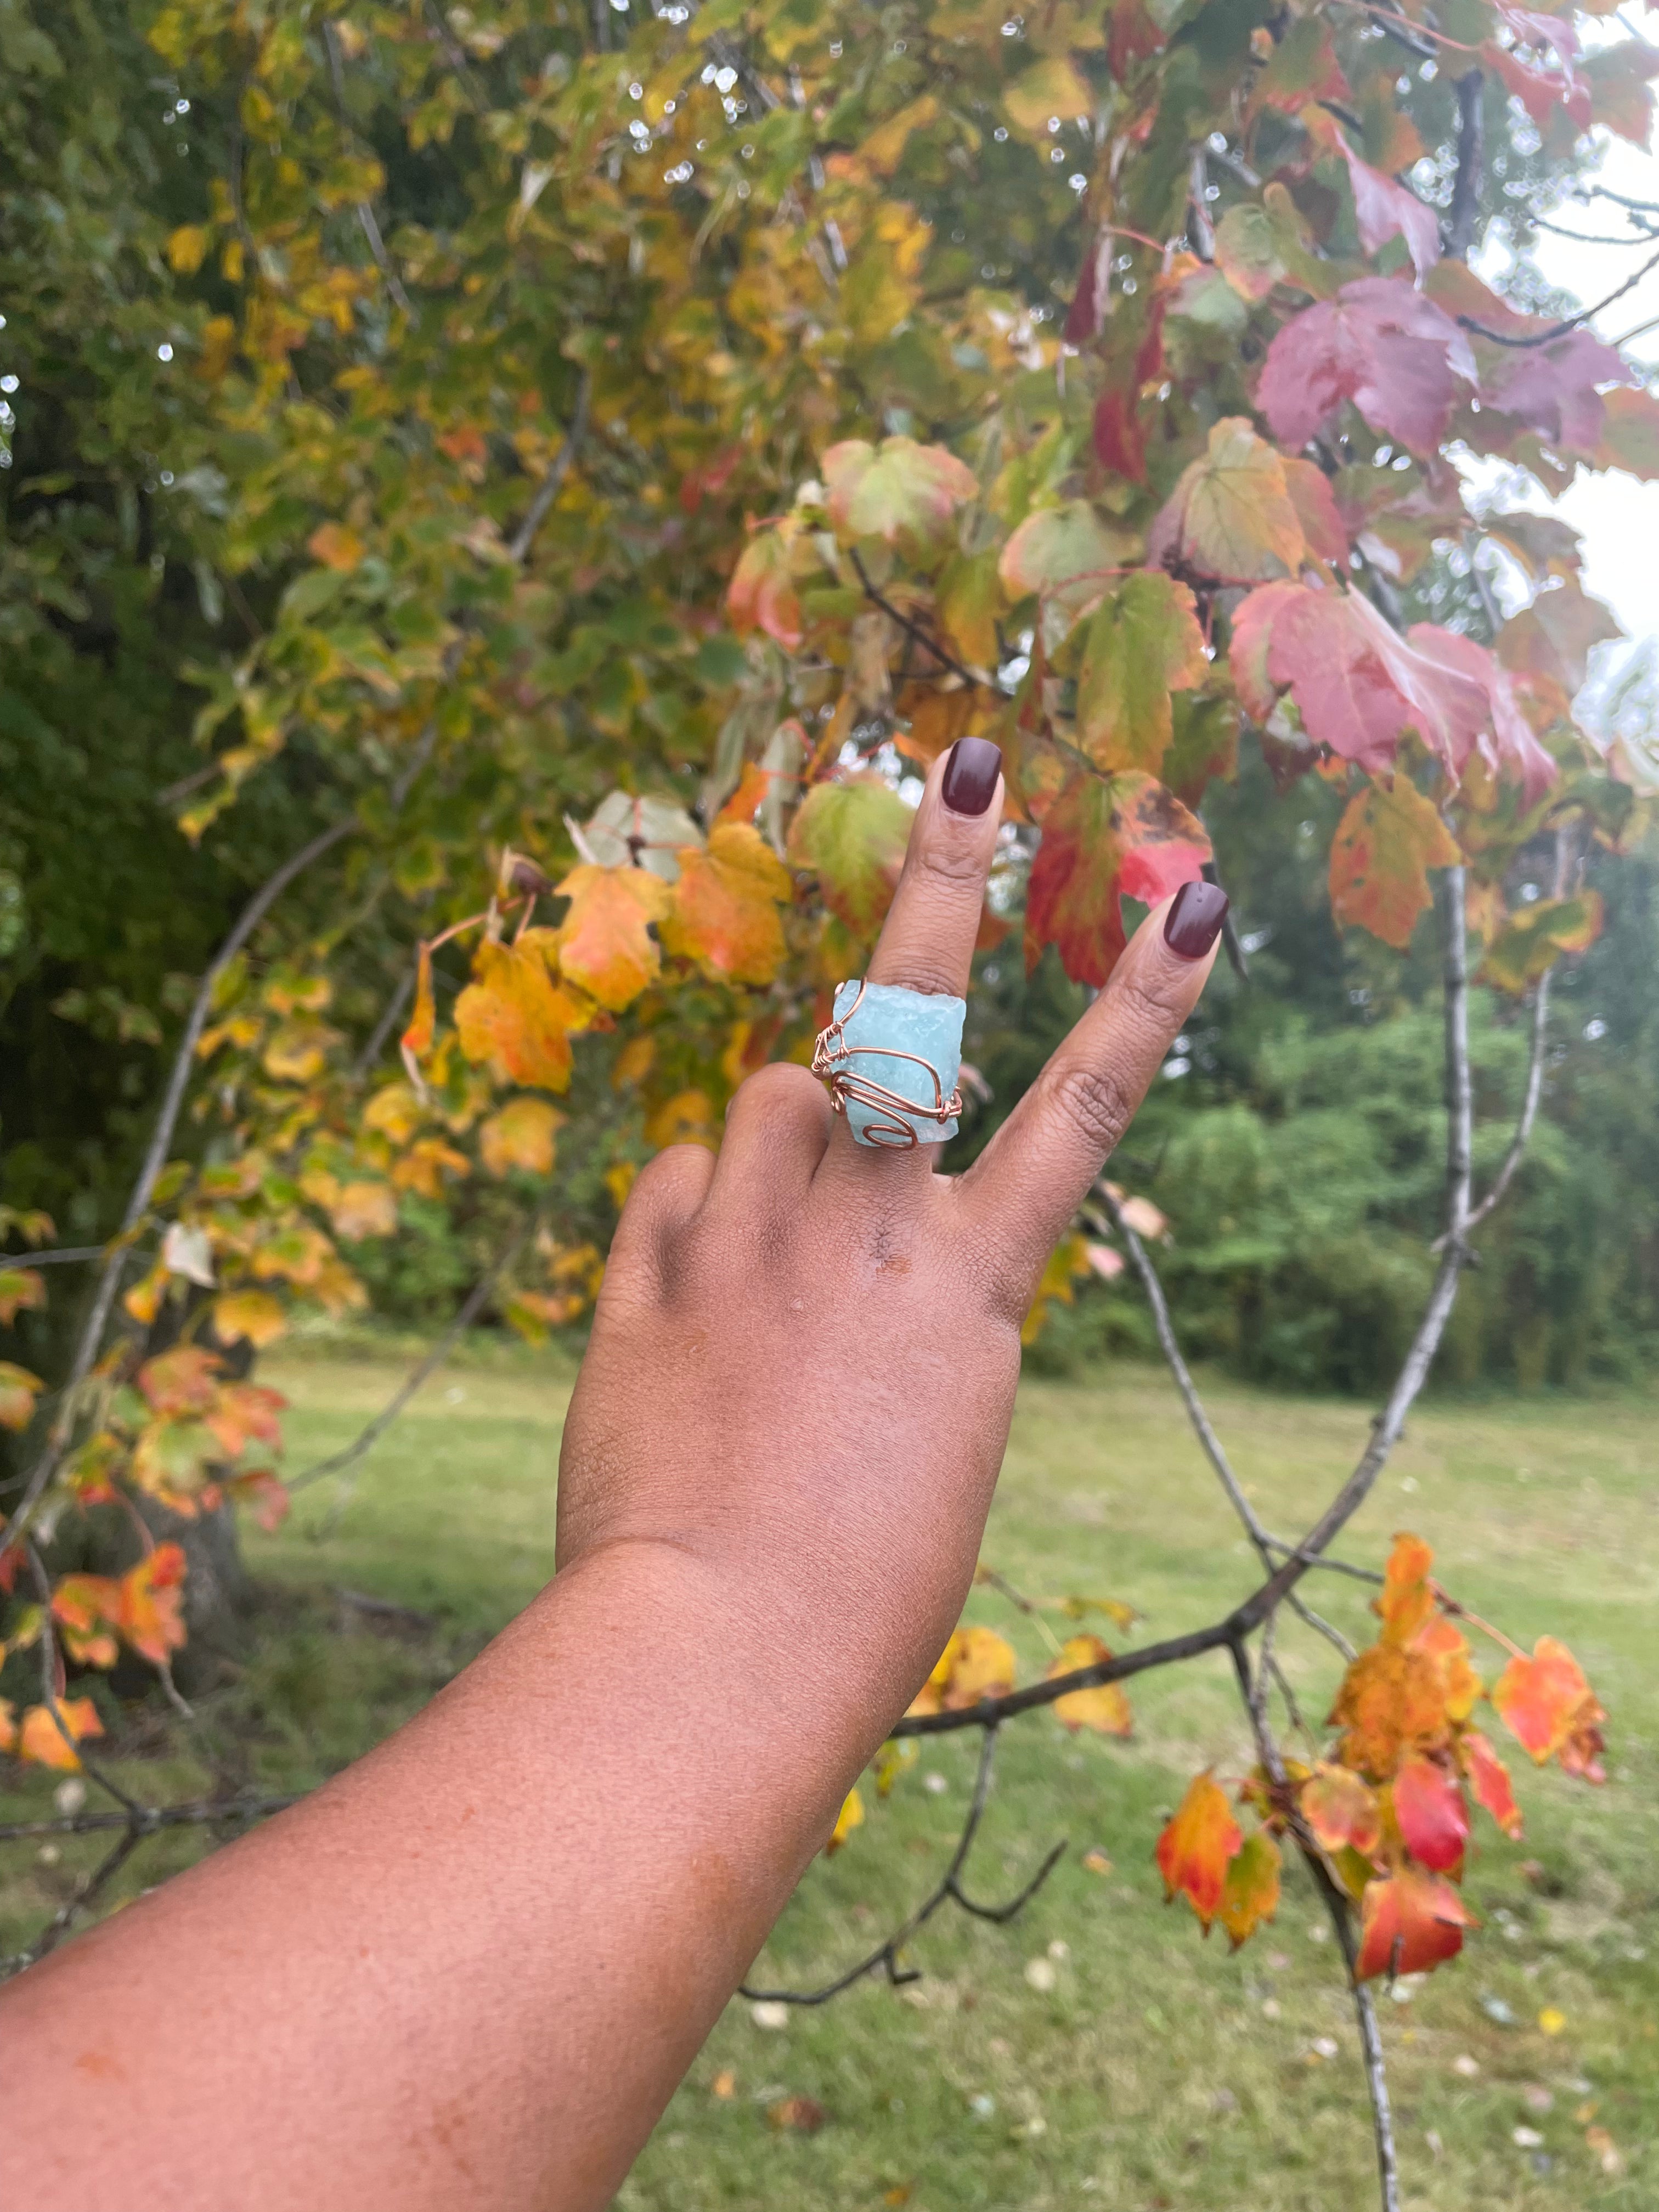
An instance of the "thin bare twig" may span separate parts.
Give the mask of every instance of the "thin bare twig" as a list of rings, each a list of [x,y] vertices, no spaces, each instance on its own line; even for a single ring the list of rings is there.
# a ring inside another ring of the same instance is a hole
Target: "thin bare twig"
[[[849,550],[849,558],[865,595],[935,659],[940,667],[953,673],[975,688],[988,690],[1005,697],[1012,696],[1004,687],[981,672],[977,673],[953,656],[912,618],[907,616],[872,583],[856,546]]]
[[[519,528],[507,545],[514,562],[522,564],[545,517],[558,497],[571,465],[584,441],[587,428],[592,387],[591,374],[584,368],[580,380],[575,406],[568,432]]]
[[[1461,327],[1511,349],[1531,349],[1545,345],[1584,325],[1635,288],[1659,264],[1659,252],[1654,253],[1629,278],[1598,302],[1539,331],[1524,337],[1512,336],[1495,330],[1465,314],[1455,318]]]
[[[399,309],[412,320],[415,311],[390,258],[372,205],[366,198],[355,204],[358,221],[390,295]],[[337,110],[342,127],[355,142],[357,136],[349,117],[345,97],[343,63],[337,29],[332,22],[325,21],[323,29]]]
[[[0,1843],[129,1829],[141,1838],[167,1828],[265,1817],[299,1802],[301,1792],[247,1799],[187,1801],[167,1806],[151,1807],[136,1804],[127,1812],[83,1812],[0,1824]]]
[[[30,1945],[6,1964],[13,1972],[34,1965],[52,1950],[78,1915],[92,1903],[143,1839],[142,1834],[129,1826],[94,1870],[78,1883],[75,1891]]]
[[[947,1869],[937,1887],[880,1945],[833,1980],[815,1990],[761,1989],[742,1984],[738,1994],[750,2001],[786,2003],[809,2008],[823,2004],[875,1971],[884,1971],[890,1986],[901,1986],[921,1978],[919,1970],[902,1966],[899,1955],[905,1946],[948,1901],[973,1916],[1000,1925],[1015,1917],[1046,1880],[1067,1847],[1064,1839],[1053,1846],[1028,1882],[1008,1901],[993,1907],[970,1898],[962,1887],[962,1877],[991,1790],[997,1729],[990,1725],[985,1729],[975,1785],[966,1820]]]

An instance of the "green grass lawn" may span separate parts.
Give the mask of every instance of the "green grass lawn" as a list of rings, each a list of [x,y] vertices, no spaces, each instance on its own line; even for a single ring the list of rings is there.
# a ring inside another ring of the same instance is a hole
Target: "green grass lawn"
[[[1044,1891],[1006,1929],[942,1912],[913,1948],[923,1979],[898,1991],[873,1980],[778,2030],[733,2003],[618,2199],[643,2212],[787,2204],[796,2212],[906,2204],[921,2212],[1087,2206],[1341,2212],[1372,2201],[1373,2153],[1352,2018],[1322,1914],[1300,1872],[1289,1874],[1278,1921],[1234,1957],[1162,1897],[1151,1853],[1161,1820],[1200,1765],[1239,1777],[1250,1761],[1229,1670],[1220,1656],[1133,1683],[1133,1742],[1069,1737],[1043,1712],[1003,1731],[999,1789],[969,1874],[971,1893],[991,1902],[1016,1888],[1054,1839],[1072,1846]],[[1437,1405],[1421,1413],[1345,1548],[1375,1564],[1399,1527],[1425,1534],[1452,1591],[1527,1644],[1546,1629],[1570,1641],[1612,1715],[1609,1787],[1595,1792],[1513,1759],[1528,1834],[1510,1845],[1482,1817],[1466,1889],[1484,1924],[1455,1965],[1382,2002],[1408,2207],[1549,2211],[1659,2204],[1659,1788],[1650,1750],[1659,1720],[1659,1482],[1651,1401],[1619,1398]],[[539,1587],[552,1568],[554,1478],[568,1370],[525,1354],[471,1357],[438,1376],[368,1462],[337,1525],[333,1483],[308,1491],[278,1536],[247,1535],[249,1560],[269,1593],[253,1653],[191,1729],[147,1711],[113,1737],[113,1771],[152,1798],[223,1786],[305,1787],[392,1726]],[[1160,1372],[1127,1367],[1080,1382],[1025,1386],[985,1558],[1033,1594],[1112,1595],[1136,1606],[1146,1638],[1208,1620],[1252,1583],[1252,1565]],[[966,1807],[977,1736],[933,1740],[838,1857],[815,1867],[756,1969],[757,1981],[811,1984],[868,1948],[939,1876]],[[1211,1405],[1263,1518],[1282,1534],[1305,1525],[1362,1445],[1366,1409],[1213,1387]],[[290,1458],[296,1468],[347,1439],[397,1379],[389,1363],[315,1358],[268,1365],[291,1400]],[[10,1949],[62,1900],[92,1852],[78,1840],[49,1861],[12,1845],[0,1889],[0,1940]],[[1310,1712],[1323,1713],[1337,1671],[1328,1649],[1287,1623],[1284,1663]],[[1035,1626],[982,1590],[970,1613],[1009,1633],[1031,1676],[1048,1656]],[[159,1838],[133,1861],[128,1895],[191,1856],[198,1838]],[[1317,1601],[1358,1641],[1368,1640],[1363,1589],[1322,1576]],[[774,2125],[769,2110],[792,2095],[814,2099],[830,2117],[811,2136]],[[5,1817],[50,1807],[50,1782],[38,1777],[0,1799]],[[430,1614],[435,1627],[364,1613],[342,1589]]]

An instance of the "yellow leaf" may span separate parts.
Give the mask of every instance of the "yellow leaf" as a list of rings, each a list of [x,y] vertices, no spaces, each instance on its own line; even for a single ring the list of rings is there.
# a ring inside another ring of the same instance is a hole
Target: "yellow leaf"
[[[988,1628],[972,1626],[956,1629],[924,1686],[908,1710],[913,1715],[967,1709],[984,1698],[1004,1696],[1013,1689],[1017,1668],[1015,1653],[1004,1638]]]
[[[1126,1693],[1120,1684],[1109,1683],[1077,1690],[1054,1701],[1054,1717],[1069,1729],[1086,1728],[1101,1734],[1127,1738],[1133,1735],[1133,1717]],[[1047,1679],[1052,1680],[1111,1659],[1111,1650],[1097,1637],[1086,1633],[1067,1638],[1047,1670]]]
[[[1070,60],[1063,56],[1054,56],[1034,64],[1006,88],[1003,97],[1004,110],[1022,131],[1046,135],[1050,118],[1062,122],[1091,117],[1095,109],[1094,93]]]
[[[489,1173],[502,1177],[515,1169],[544,1176],[551,1170],[555,1155],[555,1135],[564,1117],[543,1099],[518,1097],[483,1124],[478,1132],[481,1156]]]
[[[246,1340],[259,1350],[280,1338],[288,1326],[284,1311],[277,1299],[265,1291],[246,1290],[222,1293],[213,1303],[212,1317],[215,1334],[224,1345]]]
[[[166,248],[167,257],[173,270],[179,275],[191,275],[199,270],[205,258],[210,240],[210,232],[202,226],[186,225],[176,228],[168,237]]]
[[[661,962],[659,946],[649,933],[649,925],[665,919],[672,898],[669,886],[654,872],[629,866],[604,868],[583,862],[556,886],[557,894],[571,900],[570,910],[553,937],[561,973],[602,1005],[617,1012],[624,1008],[657,977]]]
[[[17,1752],[19,1758],[60,1771],[75,1771],[82,1764],[73,1744],[105,1733],[94,1705],[89,1698],[57,1699],[57,1717],[46,1705],[35,1705],[27,1710],[19,1732]]]
[[[349,1241],[392,1235],[398,1225],[396,1194],[387,1183],[357,1180],[342,1187],[331,1208],[331,1220],[336,1234]]]
[[[1537,2025],[1542,2033],[1553,2037],[1560,2034],[1567,2026],[1566,2015],[1556,2007],[1547,2006],[1540,2010]]]
[[[485,939],[473,957],[474,981],[459,995],[455,1013],[457,1036],[468,1060],[486,1064],[498,1080],[559,1091],[568,1088],[573,1065],[568,1035],[573,1008],[553,985],[542,946],[550,933],[536,929],[511,947]]]
[[[347,573],[356,568],[364,557],[366,548],[361,537],[349,526],[331,520],[320,526],[307,540],[307,550],[320,564],[337,572]]]
[[[18,1432],[27,1428],[33,1415],[34,1399],[44,1386],[41,1379],[26,1369],[10,1363],[0,1362],[0,1427]]]
[[[855,1785],[848,1793],[842,1804],[833,1831],[824,1847],[824,1856],[830,1856],[841,1848],[854,1829],[863,1824],[866,1817],[860,1791]]]
[[[672,953],[695,961],[706,975],[758,985],[771,981],[782,961],[785,946],[779,908],[791,901],[794,890],[790,875],[751,823],[725,821],[715,823],[705,850],[689,847],[680,854],[681,872],[674,890],[672,912],[662,928],[664,943]]]

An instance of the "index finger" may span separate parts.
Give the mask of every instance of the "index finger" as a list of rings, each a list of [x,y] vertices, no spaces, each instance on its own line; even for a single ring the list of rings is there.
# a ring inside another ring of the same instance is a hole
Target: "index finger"
[[[1000,1244],[1006,1265],[1035,1279],[1137,1109],[1170,1045],[1190,1017],[1212,967],[1229,901],[1218,887],[1191,882],[1146,918],[1097,999],[1066,1038],[985,1151],[958,1182],[959,1197],[980,1231]]]

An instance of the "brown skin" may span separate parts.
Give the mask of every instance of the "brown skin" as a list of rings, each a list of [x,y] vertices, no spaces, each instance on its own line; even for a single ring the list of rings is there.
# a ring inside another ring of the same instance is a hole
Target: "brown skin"
[[[420,1717],[311,1798],[29,1972],[0,1994],[0,2075],[15,2115],[5,2158],[10,2200],[67,2212],[166,2205],[170,2212],[586,2212],[606,2203],[834,1820],[842,1798],[941,1650],[966,1594],[1007,1435],[1019,1364],[1018,1328],[1042,1265],[1199,997],[1214,955],[1183,958],[1164,943],[1162,908],[1145,923],[1106,988],[974,1169],[957,1181],[934,1175],[932,1148],[896,1154],[859,1148],[805,1070],[778,1065],[751,1077],[733,1102],[720,1154],[673,1147],[642,1173],[621,1222],[561,1455],[556,1579]],[[930,991],[963,991],[1000,805],[974,817],[944,805],[935,769],[871,978]]]

